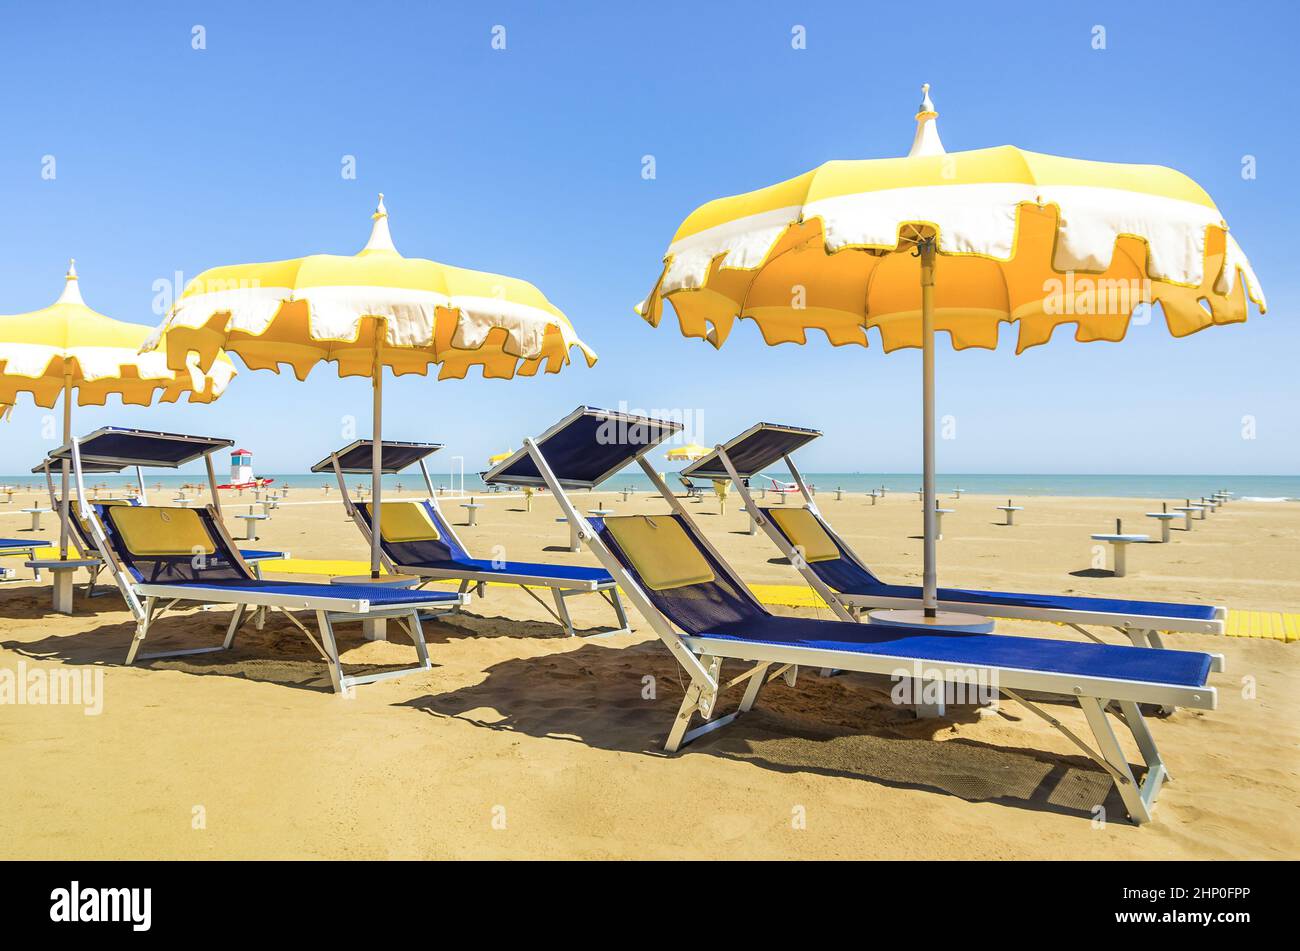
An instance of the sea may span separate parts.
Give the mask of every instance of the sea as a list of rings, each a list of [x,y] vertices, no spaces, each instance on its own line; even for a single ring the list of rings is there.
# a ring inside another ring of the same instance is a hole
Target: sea
[[[936,478],[939,496],[950,495],[956,488],[968,493],[1006,497],[1063,496],[1161,499],[1196,499],[1224,489],[1241,499],[1300,501],[1300,475],[1076,474],[942,473]],[[818,491],[864,493],[883,488],[886,492],[905,494],[918,492],[921,481],[920,473],[812,472],[803,475]],[[449,493],[476,494],[487,490],[477,473],[433,473],[434,486]],[[337,487],[333,474],[293,473],[270,473],[260,477],[274,479],[276,485],[305,490],[321,490],[323,486]],[[161,486],[165,492],[205,480],[202,472],[168,473],[145,470],[147,487]],[[630,469],[609,479],[601,488],[611,491],[629,487],[639,491],[652,491],[649,481],[638,469]],[[385,489],[414,491],[422,484],[418,472],[384,476]],[[135,482],[132,474],[90,476],[89,483],[111,490]],[[0,476],[0,485],[41,487],[44,477],[29,474]],[[348,476],[348,487],[368,484],[369,476]],[[769,478],[788,483],[789,473],[773,468]],[[676,472],[665,472],[671,487],[677,488]]]

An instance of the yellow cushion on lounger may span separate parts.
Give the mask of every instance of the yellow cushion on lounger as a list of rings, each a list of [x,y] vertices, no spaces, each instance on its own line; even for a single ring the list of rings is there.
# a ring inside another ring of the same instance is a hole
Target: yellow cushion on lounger
[[[102,499],[93,501],[94,505],[106,507],[112,507],[132,504],[129,499]],[[82,517],[78,509],[73,508],[73,514],[83,529],[87,537],[93,537],[91,528],[87,520]]]
[[[783,509],[769,508],[766,513],[778,526],[795,547],[801,549],[804,562],[812,563],[840,558],[840,552],[833,540],[815,516],[808,509],[799,508]]]
[[[625,553],[646,587],[652,590],[664,590],[713,581],[715,577],[709,563],[678,522],[670,516],[624,516],[606,518],[605,524],[621,550]]]
[[[386,502],[382,504],[381,533],[384,541],[397,543],[440,540],[440,535],[422,502]]]
[[[126,547],[132,554],[144,556],[190,556],[196,554],[212,555],[216,549],[197,512],[190,509],[119,505],[104,513],[112,522]]]

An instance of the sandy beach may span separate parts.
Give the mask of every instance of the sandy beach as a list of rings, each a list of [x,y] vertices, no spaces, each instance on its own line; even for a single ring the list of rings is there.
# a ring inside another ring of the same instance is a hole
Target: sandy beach
[[[796,687],[768,685],[753,714],[669,757],[660,751],[683,690],[675,662],[634,613],[632,635],[570,638],[521,590],[495,586],[460,615],[425,624],[434,666],[430,672],[361,687],[352,699],[337,698],[311,644],[282,617],[243,631],[232,652],[121,666],[134,625],[117,592],[77,601],[73,617],[49,613],[49,587],[28,582],[0,584],[0,668],[103,670],[102,712],[89,717],[81,707],[32,704],[0,706],[0,855],[9,858],[1108,858],[1298,858],[1300,838],[1292,813],[1300,792],[1300,646],[1262,638],[1171,635],[1168,646],[1225,653],[1217,708],[1152,721],[1172,777],[1148,826],[1128,825],[1106,775],[1052,728],[1009,701],[992,717],[962,706],[939,720],[913,721],[890,707],[884,685],[857,674],[826,678],[802,671]],[[967,495],[950,501],[939,551],[941,582],[969,587],[1221,604],[1238,611],[1300,612],[1300,504],[1234,502],[1164,545],[1133,546],[1125,579],[1097,564],[1090,533],[1111,530],[1118,516],[1128,530],[1159,535],[1152,499],[1030,498],[1014,527],[1000,526],[999,498]],[[478,526],[469,529],[456,499],[443,504],[475,555],[595,565],[589,552],[570,553],[553,498],[483,495]],[[828,520],[889,580],[919,584],[921,555],[916,494],[891,494],[881,502],[823,491],[817,500]],[[294,490],[263,526],[258,547],[290,549],[296,559],[364,560],[367,549],[333,492]],[[754,584],[803,584],[763,535],[751,536],[736,498],[723,516],[712,497],[689,503],[705,533]],[[188,609],[160,623],[156,645],[194,646],[219,642],[228,614]],[[365,642],[356,624],[340,630],[345,663],[358,667],[411,662],[415,651],[398,632],[391,642]],[[664,502],[645,494],[583,493],[584,509],[603,504],[622,514],[664,512]],[[577,624],[593,635],[612,620],[608,606],[592,595],[570,602]],[[32,495],[0,505],[0,535],[23,538]],[[1069,629],[1000,621],[999,630],[1078,639]],[[1054,704],[1053,713],[1082,731],[1078,709]],[[1100,826],[1089,820],[1099,799],[1116,819]],[[232,534],[243,531],[232,516],[249,498],[225,500]],[[57,538],[56,520],[47,516],[45,538]],[[29,580],[19,558],[3,560]],[[775,608],[827,617],[826,610]]]

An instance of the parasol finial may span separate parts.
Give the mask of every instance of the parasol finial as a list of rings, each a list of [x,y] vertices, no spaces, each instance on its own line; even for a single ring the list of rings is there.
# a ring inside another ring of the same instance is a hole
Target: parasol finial
[[[909,157],[928,156],[946,154],[937,129],[937,112],[929,94],[930,85],[927,83],[922,85],[923,98],[916,114],[917,126],[913,143],[909,152]]]
[[[380,251],[397,253],[392,240],[388,222],[388,214],[385,206],[383,193],[379,193],[376,209],[372,216],[373,225],[369,239],[360,253]]]
[[[75,258],[70,258],[65,280],[65,285],[55,304],[75,304],[84,305],[84,300],[79,289],[79,284],[75,264]]]

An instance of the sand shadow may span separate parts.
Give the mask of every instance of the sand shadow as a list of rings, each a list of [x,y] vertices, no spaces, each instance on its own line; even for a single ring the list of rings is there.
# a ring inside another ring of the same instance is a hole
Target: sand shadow
[[[948,718],[917,721],[888,702],[888,680],[854,673],[827,678],[802,670],[794,689],[779,680],[766,685],[754,709],[722,730],[704,736],[674,755],[722,757],[781,773],[812,773],[958,797],[970,802],[996,802],[1024,809],[1090,817],[1095,806],[1104,803],[1107,815],[1122,816],[1125,812],[1109,776],[1086,757],[1030,748],[995,745],[967,737],[935,741],[957,722],[976,723],[979,716],[972,707],[951,708]],[[432,717],[457,719],[483,729],[518,733],[614,751],[668,757],[661,748],[684,693],[684,679],[675,662],[658,641],[620,649],[592,643],[562,654],[506,661],[490,667],[480,683],[443,694],[422,696],[403,703]],[[743,687],[728,689],[718,707],[724,714],[734,709]],[[1005,722],[1017,722],[1029,715],[1009,703],[999,715]],[[739,673],[739,667],[728,665],[724,677]]]
[[[570,636],[561,624],[553,619],[539,620],[523,620],[503,615],[474,614],[460,611],[441,616],[434,626],[427,621],[423,622],[425,641],[431,645],[462,638],[466,635],[483,638],[501,638],[531,640],[568,640]],[[600,636],[620,630],[612,624],[592,626],[588,628],[578,627],[575,620],[576,638]],[[612,609],[608,609],[612,617]]]
[[[1069,572],[1071,576],[1083,578],[1110,578],[1115,576],[1113,571],[1109,569],[1088,568]]]
[[[198,655],[136,660],[135,667],[148,670],[170,670],[198,676],[221,676],[330,693],[334,692],[325,661],[297,627],[279,613],[270,613],[260,631],[249,621],[241,628],[230,650]],[[136,627],[132,619],[65,633],[53,633],[35,640],[0,641],[0,646],[22,656],[76,666],[123,666]],[[417,653],[404,628],[390,619],[388,644],[372,645],[364,639],[359,622],[337,623],[334,629],[345,675],[364,675],[416,665]],[[226,609],[206,611],[196,609],[165,616],[153,624],[141,653],[221,645],[232,612]],[[422,619],[425,641],[431,644],[447,637],[441,620]],[[358,649],[384,651],[386,663],[370,662],[351,654]],[[319,638],[313,618],[299,617],[314,637]]]

